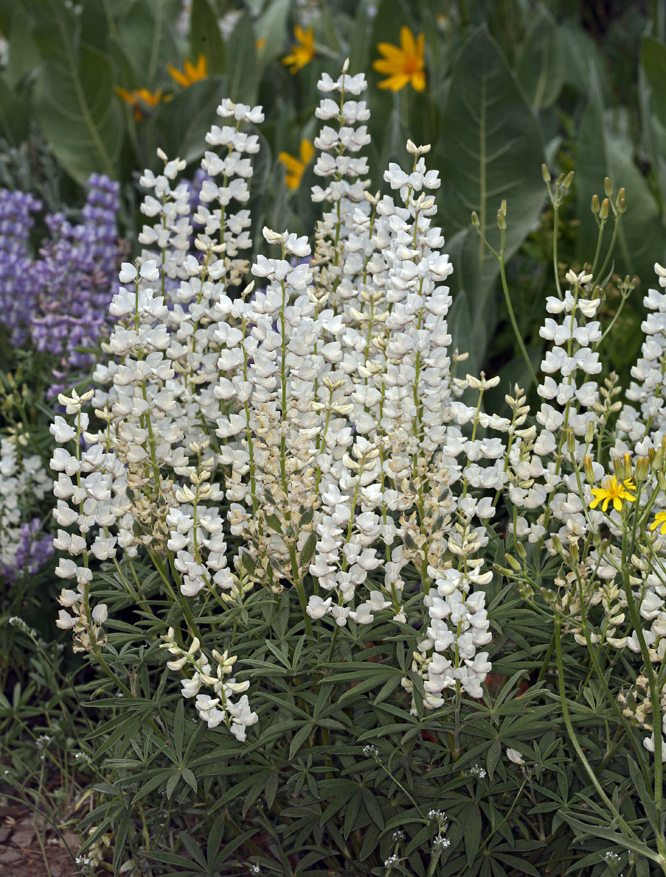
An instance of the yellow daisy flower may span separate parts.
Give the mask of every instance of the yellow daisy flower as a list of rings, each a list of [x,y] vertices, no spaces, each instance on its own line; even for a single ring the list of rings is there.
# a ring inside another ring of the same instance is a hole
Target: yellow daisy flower
[[[185,89],[194,83],[202,80],[207,77],[207,63],[204,55],[200,54],[195,66],[187,59],[184,63],[184,71],[179,71],[171,65],[167,65],[167,69],[172,78]]]
[[[304,171],[316,152],[311,141],[303,139],[300,144],[300,159],[283,151],[278,154],[278,160],[284,165],[287,172],[285,176],[285,183],[290,190],[296,190],[300,185]]]
[[[314,35],[313,28],[308,28],[306,32],[297,24],[294,29],[294,34],[298,44],[292,46],[291,54],[286,56],[282,59],[282,63],[288,66],[291,65],[289,72],[293,75],[313,60],[316,54],[314,43]]]
[[[424,33],[420,33],[416,41],[411,31],[407,26],[403,26],[400,33],[401,43],[400,47],[384,42],[378,44],[378,50],[384,57],[373,62],[373,68],[382,74],[386,74],[390,77],[380,82],[378,87],[396,92],[400,90],[410,83],[415,90],[421,93],[425,88]]]
[[[134,111],[135,120],[140,121],[143,117],[142,104],[148,107],[155,107],[161,102],[167,102],[172,98],[172,94],[163,96],[162,88],[152,94],[147,88],[136,89],[130,92],[120,87],[115,87],[114,90],[121,99],[133,107]]]
[[[637,498],[628,491],[637,489],[632,481],[628,479],[622,482],[618,482],[616,476],[605,476],[601,488],[592,488],[592,493],[595,498],[590,504],[590,508],[594,509],[600,503],[602,503],[602,511],[606,512],[610,501],[616,511],[621,511],[623,501],[634,502]]]
[[[666,511],[662,511],[657,513],[656,513],[654,522],[651,524],[650,529],[654,530],[659,526],[661,535],[666,535]]]

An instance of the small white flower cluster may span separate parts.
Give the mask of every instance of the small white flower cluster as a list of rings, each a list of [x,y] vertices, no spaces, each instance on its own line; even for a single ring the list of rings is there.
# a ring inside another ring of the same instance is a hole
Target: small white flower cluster
[[[258,722],[258,715],[251,711],[246,693],[250,685],[249,681],[239,683],[233,678],[224,679],[231,673],[236,660],[235,656],[229,657],[227,652],[220,654],[214,649],[211,655],[218,666],[214,675],[209,661],[203,652],[198,638],[194,639],[187,651],[176,644],[174,628],[169,628],[168,633],[162,636],[163,642],[160,647],[166,650],[177,659],[167,662],[167,667],[174,671],[181,671],[187,664],[194,669],[193,676],[181,679],[182,693],[184,698],[195,698],[195,704],[201,719],[207,723],[209,728],[214,728],[223,722],[241,743],[246,740],[246,728]],[[217,697],[199,693],[202,686],[209,686]],[[243,694],[241,698],[234,704],[231,699],[231,695]]]
[[[21,540],[21,524],[25,519],[22,507],[21,498],[32,497],[41,501],[49,490],[49,479],[38,455],[25,455],[19,435],[19,441],[4,437],[0,442],[0,571],[14,571]]]

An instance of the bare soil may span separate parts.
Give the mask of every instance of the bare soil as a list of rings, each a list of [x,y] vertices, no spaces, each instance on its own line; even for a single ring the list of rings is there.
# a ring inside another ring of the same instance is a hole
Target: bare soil
[[[26,808],[9,806],[0,808],[0,877],[75,877],[80,873],[66,847],[66,843],[74,855],[81,844],[79,836],[70,831],[63,833],[62,839],[50,825],[45,826],[43,818],[32,813]],[[38,832],[41,838],[44,849],[40,845]]]

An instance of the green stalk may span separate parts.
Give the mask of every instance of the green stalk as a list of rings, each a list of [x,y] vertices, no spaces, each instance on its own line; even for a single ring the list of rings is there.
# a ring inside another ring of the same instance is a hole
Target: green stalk
[[[564,685],[564,677],[560,631],[560,620],[555,618],[555,639],[557,658],[558,684],[562,709],[566,728],[576,752],[588,775],[594,787],[613,817],[632,839],[639,840],[607,796],[586,757],[575,733],[568,710]]]

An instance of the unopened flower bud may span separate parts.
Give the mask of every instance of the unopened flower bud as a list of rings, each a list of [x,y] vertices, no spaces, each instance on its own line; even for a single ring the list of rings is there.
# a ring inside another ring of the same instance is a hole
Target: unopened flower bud
[[[608,218],[610,206],[610,201],[606,198],[602,202],[599,215],[601,220],[604,221]]]
[[[471,217],[471,221],[474,228],[478,230],[480,229],[480,222],[477,214],[476,211],[472,211]]]
[[[542,164],[542,173],[543,179],[546,184],[549,184],[551,181],[551,176],[548,168],[546,164]]]
[[[652,465],[653,471],[657,471],[663,469],[663,461],[664,455],[663,448],[660,446],[654,454],[652,461]]]
[[[591,419],[588,423],[585,434],[585,443],[588,445],[593,441],[595,433],[595,423]]]
[[[657,480],[661,491],[666,493],[666,478],[661,470],[657,472]]]
[[[580,557],[579,552],[578,546],[576,542],[572,542],[569,547],[569,551],[571,559],[576,563],[578,562]]]
[[[575,174],[572,169],[566,176],[562,184],[564,189],[569,189],[572,184]]]
[[[615,458],[613,461],[613,468],[616,479],[621,482],[625,479],[624,468],[624,464],[622,458]]]
[[[609,177],[605,177],[604,182],[604,186],[605,192],[608,198],[612,197],[613,192],[612,185]]]
[[[595,480],[591,457],[587,456],[584,459],[584,469],[587,480],[589,484],[593,484]]]
[[[512,569],[516,571],[521,571],[521,565],[512,555],[506,554],[505,557],[506,560]]]
[[[641,482],[646,481],[649,475],[650,461],[648,457],[641,457],[636,461],[635,474],[636,480]]]
[[[517,553],[523,561],[526,559],[526,552],[524,547],[522,543],[521,542],[517,542],[515,547]]]
[[[558,553],[563,554],[563,547],[558,535],[554,533],[552,537],[552,542],[553,546]]]
[[[594,215],[598,214],[600,210],[600,204],[598,195],[595,194],[592,196],[591,209]]]
[[[497,218],[498,226],[501,231],[505,231],[507,226],[506,221],[504,214],[500,208],[497,214]]]
[[[632,461],[630,453],[625,453],[623,457],[624,467],[625,473],[625,479],[628,479],[632,477]]]
[[[576,447],[576,442],[575,433],[573,427],[569,426],[567,429],[567,449],[572,458],[575,453]]]

